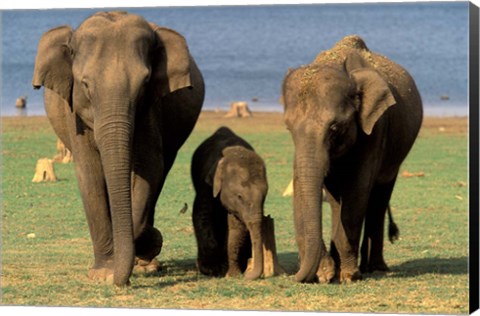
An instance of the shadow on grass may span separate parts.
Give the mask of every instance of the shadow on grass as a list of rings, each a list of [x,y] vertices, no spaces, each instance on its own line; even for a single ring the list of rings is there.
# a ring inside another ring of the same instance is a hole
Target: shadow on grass
[[[454,258],[440,258],[436,257],[419,259],[408,261],[394,266],[390,266],[391,271],[388,276],[383,272],[377,272],[364,274],[364,278],[372,279],[393,278],[408,278],[426,274],[460,275],[468,273],[468,257],[463,257]],[[151,277],[160,278],[160,282],[155,285],[155,287],[175,286],[177,284],[196,281],[205,278],[211,278],[201,274],[197,271],[195,258],[189,258],[187,259],[162,261],[162,270],[156,273],[145,275],[144,277]],[[298,269],[298,253],[294,252],[278,253],[278,261],[288,275],[292,275],[296,273]],[[170,280],[165,280],[166,276]]]
[[[152,278],[160,278],[160,282],[154,286],[157,287],[173,286],[180,283],[184,283],[198,280],[202,275],[197,271],[196,264],[196,259],[192,258],[177,260],[172,260],[164,261],[160,260],[161,264],[161,270],[153,273],[139,274],[141,277]],[[169,277],[175,279],[171,281],[165,281],[164,278]],[[142,288],[146,286],[133,286],[138,288]]]
[[[298,267],[299,262],[298,253],[296,252],[288,252],[286,253],[278,253],[277,255],[279,264],[281,265],[287,274],[287,275],[291,275],[295,274],[298,270],[299,266]]]
[[[421,275],[430,274],[459,275],[468,274],[468,257],[449,258],[442,258],[434,257],[411,260],[394,266],[390,266],[390,272],[381,272],[377,271],[373,273],[364,274],[365,278],[379,279],[387,277],[390,278],[409,278],[416,277]],[[388,273],[388,276],[385,275]]]
[[[196,265],[196,259],[194,258],[187,258],[189,259],[173,260],[163,261],[162,264],[162,270],[160,274],[165,275],[184,276],[191,273],[197,270]]]
[[[391,273],[390,271],[388,278],[404,278],[415,277],[420,275],[429,274],[458,275],[463,275],[468,274],[468,257],[464,256],[462,257],[458,257],[444,258],[434,257],[411,260],[394,266],[390,266]],[[278,254],[278,259],[280,264],[290,276],[298,271],[298,253],[294,252],[290,252],[288,253],[282,253]],[[374,279],[387,277],[385,272],[365,273],[364,278],[374,278]]]
[[[444,274],[455,275],[468,274],[468,257],[464,256],[463,257],[445,258],[432,257],[430,258],[425,258],[408,261],[398,265],[389,267],[393,273],[392,277],[402,278],[405,277],[413,277],[425,274]]]
[[[160,282],[155,285],[155,287],[159,287],[174,286],[181,283],[196,281],[205,278],[216,278],[214,277],[205,276],[199,272],[196,267],[196,258],[189,258],[187,259],[161,261],[162,269],[158,272],[143,274],[137,274],[141,277],[152,278],[160,278]],[[279,263],[284,269],[288,275],[294,274],[298,269],[298,254],[293,252],[287,253],[278,254],[278,259]],[[152,286],[146,286],[138,285],[132,287],[137,288],[150,287]],[[173,279],[174,280],[165,280],[166,277]]]
[[[185,275],[190,274],[194,271],[197,271],[196,264],[196,258],[189,258],[187,259],[162,261],[162,270],[154,275],[167,276],[176,276],[180,277]],[[284,269],[288,274],[293,274],[297,272],[298,268],[298,252],[289,252],[287,253],[281,253],[277,254],[279,263]]]

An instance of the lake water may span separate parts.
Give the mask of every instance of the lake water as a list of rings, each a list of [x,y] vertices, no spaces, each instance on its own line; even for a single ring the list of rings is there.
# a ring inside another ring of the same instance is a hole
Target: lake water
[[[229,108],[229,102],[243,100],[248,102],[253,111],[283,111],[278,102],[282,80],[288,68],[310,63],[320,51],[328,49],[345,35],[356,34],[361,36],[371,50],[387,56],[405,67],[415,79],[423,99],[426,115],[468,115],[468,2],[441,3],[334,4],[294,5],[145,8],[123,9],[143,16],[154,23],[175,29],[186,37],[189,47],[205,78],[207,91],[204,109]],[[31,88],[31,80],[38,41],[42,34],[55,26],[68,24],[75,28],[86,18],[100,9],[80,9],[30,10],[1,11],[1,87],[1,116],[20,115],[15,107],[15,99],[20,96],[28,96],[27,115],[44,115],[43,100],[43,89],[37,92]]]

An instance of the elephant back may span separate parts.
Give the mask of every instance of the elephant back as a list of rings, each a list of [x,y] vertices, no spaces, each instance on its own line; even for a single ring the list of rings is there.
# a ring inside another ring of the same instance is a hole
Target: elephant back
[[[348,35],[343,38],[334,45],[331,49],[320,52],[316,57],[312,63],[312,65],[322,65],[341,66],[345,61],[347,57],[352,51],[356,51],[358,53],[367,60],[371,59],[370,57],[371,53],[362,38],[357,35]]]

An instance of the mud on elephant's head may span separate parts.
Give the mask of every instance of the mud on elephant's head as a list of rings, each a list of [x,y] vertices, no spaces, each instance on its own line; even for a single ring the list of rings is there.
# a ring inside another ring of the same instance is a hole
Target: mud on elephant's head
[[[235,215],[245,223],[254,222],[261,220],[263,213],[263,208],[268,189],[265,164],[261,157],[253,151],[240,146],[232,146],[225,148],[222,152],[223,156],[218,163],[210,173],[210,177],[213,189],[213,193],[214,197],[219,197],[222,204],[227,210]]]
[[[386,110],[396,104],[394,94],[385,78],[376,70],[369,65],[367,61],[359,52],[352,50],[346,57],[343,62],[337,65],[330,62],[316,62],[289,72],[284,80],[283,89],[283,101],[285,108],[285,123],[294,135],[297,135],[303,139],[311,134],[317,138],[320,146],[327,146],[331,156],[340,156],[355,143],[359,132],[370,135],[377,122]]]

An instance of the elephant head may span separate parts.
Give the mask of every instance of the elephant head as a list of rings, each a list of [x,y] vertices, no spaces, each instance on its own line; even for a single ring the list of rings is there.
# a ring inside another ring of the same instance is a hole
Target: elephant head
[[[82,134],[87,128],[93,131],[94,145],[99,151],[107,186],[112,221],[114,246],[114,283],[118,285],[127,284],[133,267],[135,252],[133,238],[131,188],[132,146],[136,113],[147,110],[147,104],[160,108],[162,101],[162,97],[179,89],[190,87],[190,57],[185,39],[173,30],[159,27],[146,21],[141,17],[123,12],[100,12],[87,19],[75,30],[67,26],[61,26],[48,31],[41,37],[36,58],[32,84],[37,89],[43,86],[55,93],[65,100],[76,117],[76,134]]]
[[[240,146],[232,146],[225,148],[222,152],[223,156],[210,173],[210,181],[212,184],[214,197],[219,197],[222,204],[231,214],[233,214],[245,224],[249,232],[252,244],[252,251],[254,263],[252,270],[248,271],[244,276],[248,279],[255,279],[261,276],[263,272],[263,251],[262,228],[262,222],[264,210],[264,203],[268,188],[265,165],[262,159],[253,151]]]
[[[326,255],[326,248],[322,236],[322,198],[321,191],[331,163],[352,149],[361,137],[369,137],[385,111],[396,102],[388,83],[374,68],[370,67],[361,55],[353,51],[339,64],[319,62],[290,71],[285,78],[283,85],[284,120],[292,136],[295,148],[294,167],[294,216],[296,235],[300,256],[300,268],[296,276],[297,281],[306,282],[313,281],[321,261]]]

